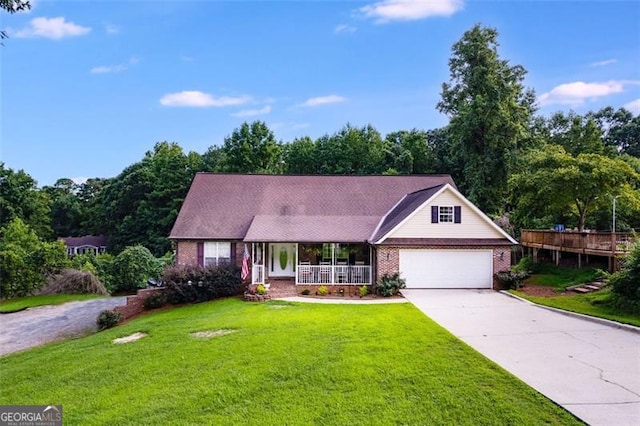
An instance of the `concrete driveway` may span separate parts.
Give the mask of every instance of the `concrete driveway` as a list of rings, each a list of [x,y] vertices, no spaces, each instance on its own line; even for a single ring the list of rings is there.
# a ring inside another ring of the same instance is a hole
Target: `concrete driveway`
[[[110,297],[85,301],[69,302],[61,305],[37,307],[9,314],[0,314],[0,356],[37,346],[53,341],[75,337],[97,330],[95,322],[99,313],[103,310],[108,310],[126,304],[126,297]]]
[[[592,425],[640,425],[640,333],[551,311],[491,290],[402,290],[403,295],[424,313],[464,342],[586,422]]]

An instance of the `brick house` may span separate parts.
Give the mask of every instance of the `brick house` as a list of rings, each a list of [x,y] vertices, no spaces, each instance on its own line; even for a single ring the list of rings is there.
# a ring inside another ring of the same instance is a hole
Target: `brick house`
[[[516,242],[460,193],[449,175],[371,176],[325,176],[257,175],[198,173],[194,180],[169,237],[176,242],[176,263],[206,265],[230,261],[241,265],[246,247],[250,272],[246,283],[265,283],[294,292],[324,284],[349,288],[373,284],[385,273],[400,272],[410,288],[493,288],[493,273],[509,267],[511,248]]]

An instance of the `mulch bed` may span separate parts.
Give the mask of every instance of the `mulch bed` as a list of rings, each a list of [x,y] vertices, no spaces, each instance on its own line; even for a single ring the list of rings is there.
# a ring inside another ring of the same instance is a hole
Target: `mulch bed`
[[[567,296],[574,295],[577,293],[570,291],[557,291],[554,287],[548,286],[534,285],[528,284],[518,290],[530,296],[541,297],[548,297]]]

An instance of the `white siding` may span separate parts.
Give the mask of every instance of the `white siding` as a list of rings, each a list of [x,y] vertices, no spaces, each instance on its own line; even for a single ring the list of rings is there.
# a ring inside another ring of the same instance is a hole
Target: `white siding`
[[[388,238],[505,238],[502,234],[488,223],[478,214],[471,209],[455,194],[451,191],[447,189],[433,200],[429,203],[425,205],[408,220],[392,233],[388,235]],[[431,205],[444,206],[461,206],[461,223],[431,223]]]

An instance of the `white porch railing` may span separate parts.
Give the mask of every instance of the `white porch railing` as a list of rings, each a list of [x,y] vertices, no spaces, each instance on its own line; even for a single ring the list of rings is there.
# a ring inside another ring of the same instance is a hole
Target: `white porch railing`
[[[253,264],[252,267],[252,283],[255,284],[264,284],[265,282],[265,275],[264,273],[265,269],[264,265],[258,264]]]
[[[343,284],[347,285],[370,284],[371,280],[371,267],[367,265],[364,266],[360,265],[350,266],[352,265],[298,265],[297,270],[297,284],[317,284],[336,285]]]

